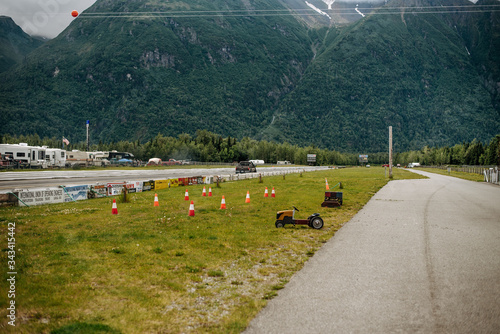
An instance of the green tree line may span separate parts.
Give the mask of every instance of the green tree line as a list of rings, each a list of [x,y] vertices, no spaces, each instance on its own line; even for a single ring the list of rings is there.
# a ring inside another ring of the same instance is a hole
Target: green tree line
[[[206,130],[198,130],[194,137],[188,134],[181,134],[176,137],[168,137],[160,134],[146,142],[134,141],[122,141],[105,143],[101,142],[90,145],[90,151],[109,151],[113,150],[132,153],[139,160],[146,161],[152,158],[187,160],[206,162],[232,162],[253,159],[263,160],[268,163],[286,160],[296,164],[307,165],[307,154],[316,154],[317,165],[359,165],[358,153],[343,153],[333,150],[323,149],[313,146],[302,147],[285,142],[281,143],[265,141],[259,141],[246,137],[239,139],[230,136],[224,137]],[[395,152],[393,162],[403,166],[411,162],[418,162],[424,165],[500,165],[500,134],[491,139],[490,144],[484,144],[475,139],[471,142],[466,142],[450,147],[438,147],[432,148],[427,146],[417,151]],[[37,134],[14,136],[6,134],[1,137],[1,143],[13,144],[23,142],[33,146],[45,146],[55,148],[62,148],[62,138],[41,138]],[[388,152],[369,153],[369,164],[384,164],[388,162]],[[66,150],[86,150],[86,142],[77,142],[66,146]]]

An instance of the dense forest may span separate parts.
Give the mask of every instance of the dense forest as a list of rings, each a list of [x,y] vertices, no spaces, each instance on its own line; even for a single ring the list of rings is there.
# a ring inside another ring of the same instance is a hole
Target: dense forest
[[[107,151],[114,150],[133,153],[138,160],[146,161],[151,158],[156,157],[165,160],[172,158],[180,160],[188,160],[206,162],[223,162],[230,163],[250,159],[256,159],[263,160],[268,163],[275,163],[281,160],[286,160],[299,165],[307,165],[307,154],[317,154],[317,165],[359,165],[358,154],[337,152],[333,150],[323,149],[313,146],[302,147],[285,142],[281,143],[271,142],[263,140],[259,141],[246,137],[240,140],[232,137],[223,137],[205,130],[199,130],[194,137],[188,134],[182,134],[176,137],[167,137],[160,134],[148,141],[143,143],[139,141],[124,141],[93,144],[89,147],[93,151]],[[403,166],[411,162],[418,162],[424,165],[500,165],[500,134],[492,138],[488,144],[484,144],[475,139],[471,142],[466,142],[449,147],[423,147],[420,151],[394,152],[393,163]],[[34,146],[61,147],[62,143],[61,139],[55,138],[41,138],[37,135],[17,136],[5,135],[1,137],[1,143],[17,143],[24,142]],[[384,164],[388,162],[388,152],[368,153],[368,164]],[[70,143],[66,150],[86,150],[86,142]]]

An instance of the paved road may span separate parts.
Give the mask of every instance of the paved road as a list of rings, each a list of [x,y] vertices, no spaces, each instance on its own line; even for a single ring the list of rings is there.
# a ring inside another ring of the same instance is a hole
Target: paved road
[[[500,333],[500,187],[491,184],[477,183],[419,171],[431,179],[393,181],[378,192],[367,205],[309,260],[303,268],[251,323],[246,333],[494,333]]]
[[[134,181],[158,179],[178,178],[213,175],[224,175],[235,174],[235,167],[229,168],[215,168],[161,169],[142,169],[140,168],[128,170],[123,169],[91,170],[73,171],[75,170],[51,170],[35,171],[13,172],[6,172],[0,173],[0,190],[6,190],[32,188],[66,185],[73,185],[92,184],[98,182],[113,182]],[[258,167],[258,173],[271,172],[280,172],[299,169],[308,171],[324,169],[328,167],[311,167],[296,166],[292,167]]]

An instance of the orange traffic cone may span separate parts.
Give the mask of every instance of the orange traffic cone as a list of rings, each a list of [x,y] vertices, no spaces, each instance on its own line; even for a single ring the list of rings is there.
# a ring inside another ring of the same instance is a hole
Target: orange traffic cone
[[[325,177],[326,186],[326,190],[329,190],[329,187],[327,179]]]
[[[159,206],[159,203],[157,194],[155,193],[154,205],[155,207]]]
[[[117,200],[113,199],[112,212],[112,214],[116,215],[117,214],[118,214],[117,206],[116,201]]]
[[[264,197],[269,197],[268,193],[268,189],[266,186],[265,190]]]
[[[194,206],[194,202],[192,201],[191,201],[189,209],[189,216],[195,216]]]
[[[273,187],[271,195],[271,197],[275,198],[276,197],[275,194],[275,188]]]
[[[226,209],[226,206],[224,194],[222,197],[221,205],[220,209]]]
[[[212,197],[212,191],[210,186],[209,189],[208,196],[211,197]]]
[[[186,188],[185,195],[185,200],[188,201],[189,200],[189,196],[188,191]]]
[[[204,187],[203,189],[202,196],[205,197],[207,196],[206,192],[206,188]]]
[[[248,190],[247,193],[245,203],[250,203],[250,195]]]

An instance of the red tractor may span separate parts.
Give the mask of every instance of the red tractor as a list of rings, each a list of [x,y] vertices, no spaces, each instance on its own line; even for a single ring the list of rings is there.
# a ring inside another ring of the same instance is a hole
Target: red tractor
[[[295,207],[293,205],[293,210],[278,211],[277,214],[275,225],[278,228],[283,227],[287,224],[300,225],[307,225],[315,229],[320,229],[323,227],[324,223],[319,213],[314,213],[306,219],[295,219],[294,214],[295,216],[295,211],[300,211]]]

